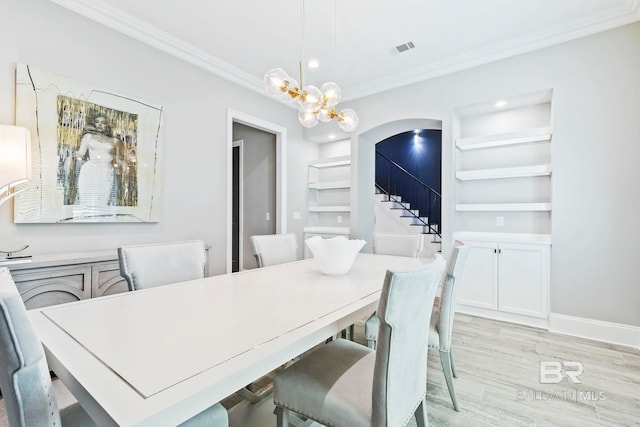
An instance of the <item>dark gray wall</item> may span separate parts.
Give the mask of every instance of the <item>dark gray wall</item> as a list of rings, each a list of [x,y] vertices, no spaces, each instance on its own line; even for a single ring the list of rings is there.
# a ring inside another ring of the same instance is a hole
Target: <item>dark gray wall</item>
[[[235,123],[233,130],[233,139],[243,141],[243,241],[243,268],[253,268],[257,267],[253,254],[249,236],[256,234],[274,234],[276,230],[276,146],[275,135],[253,128],[241,124]],[[266,213],[269,213],[270,220],[266,220]]]

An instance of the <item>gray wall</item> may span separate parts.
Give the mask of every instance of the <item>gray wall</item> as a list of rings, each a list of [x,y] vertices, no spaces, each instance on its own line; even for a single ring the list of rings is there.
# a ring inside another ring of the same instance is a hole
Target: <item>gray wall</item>
[[[112,249],[127,244],[201,238],[211,245],[210,272],[215,275],[226,270],[227,131],[226,127],[227,107],[287,128],[288,216],[294,211],[304,212],[306,204],[306,162],[317,157],[318,146],[302,140],[302,127],[298,124],[296,111],[245,89],[75,14],[46,0],[2,0],[0,4],[0,113],[0,123],[13,124],[15,117],[15,66],[20,62],[75,80],[164,106],[162,215],[160,222],[153,224],[13,224],[13,202],[0,206],[0,249],[19,247],[26,243],[31,244],[30,253],[41,254]],[[289,221],[288,230],[301,233],[302,221]]]
[[[554,90],[553,106],[554,136],[552,145],[553,179],[551,310],[555,313],[640,326],[640,287],[636,286],[636,266],[640,247],[638,222],[640,169],[636,164],[640,156],[640,84],[640,22],[618,29],[346,103],[359,113],[359,134],[389,122],[411,118],[443,120],[443,192],[446,198],[443,207],[445,235],[451,237],[453,210],[453,181],[452,138],[453,112],[456,107],[549,88]],[[318,157],[318,146],[302,141],[302,131],[292,110],[81,17],[46,0],[2,0],[0,10],[0,123],[14,123],[15,63],[22,62],[76,80],[165,106],[164,136],[163,215],[158,224],[111,224],[13,225],[11,202],[0,206],[0,248],[13,248],[29,242],[32,254],[109,249],[125,244],[195,238],[204,238],[213,248],[210,258],[212,274],[224,271],[226,264],[226,209],[220,206],[227,194],[226,109],[231,108],[288,128],[288,212],[302,212],[302,221],[289,221],[288,230],[300,233],[306,218],[306,162]],[[359,165],[352,169],[355,177],[367,165]],[[369,188],[357,196],[370,199]]]
[[[640,84],[640,22],[624,27],[442,77],[429,80],[351,102],[349,106],[357,111],[360,118],[359,134],[364,134],[364,139],[356,136],[352,139],[354,153],[366,154],[368,145],[376,142],[366,133],[388,123],[407,118],[426,118],[443,120],[443,209],[445,238],[450,241],[453,228],[453,142],[454,108],[546,89],[553,89],[552,194],[552,248],[551,311],[555,313],[604,321],[640,326],[640,288],[637,284],[637,265],[640,252],[639,192],[640,170],[637,163],[640,158]],[[365,189],[358,189],[357,226],[371,221],[362,207],[368,197]],[[357,177],[366,177],[369,172],[365,164],[357,164]]]
[[[240,124],[234,124],[233,135],[234,140],[243,140],[243,218],[243,263],[242,268],[256,268],[257,264],[253,254],[251,243],[249,237],[255,234],[276,234],[276,144],[275,135]],[[270,214],[270,219],[266,221],[266,213]]]

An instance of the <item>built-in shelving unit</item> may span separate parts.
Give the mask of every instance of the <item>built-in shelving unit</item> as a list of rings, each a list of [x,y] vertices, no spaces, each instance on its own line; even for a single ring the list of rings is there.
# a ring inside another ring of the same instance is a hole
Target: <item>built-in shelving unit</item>
[[[550,276],[551,214],[552,207],[551,192],[552,167],[551,156],[552,126],[552,92],[549,90],[505,99],[501,108],[494,101],[458,108],[454,129],[455,143],[455,190],[454,239],[462,242],[470,248],[466,266],[461,278],[461,289],[457,309],[462,312],[540,327],[548,327]]]
[[[518,167],[502,168],[486,169],[462,171],[456,172],[456,178],[462,181],[494,179],[516,178],[521,177],[550,176],[552,171],[550,164],[544,164],[542,165],[537,165]]]
[[[350,233],[350,218],[351,204],[350,189],[351,185],[350,174],[351,156],[335,156],[311,161],[308,165],[308,224],[303,230],[306,238],[318,235],[325,237],[344,236],[348,238]]]
[[[304,232],[307,233],[313,234],[336,235],[344,235],[348,236],[350,231],[349,227],[328,227],[312,226],[304,227]]]
[[[551,233],[551,180],[552,174],[551,151],[552,131],[551,98],[553,93],[549,90],[505,99],[504,107],[496,107],[495,101],[457,108],[457,125],[454,130],[456,151],[455,156],[455,183],[456,202],[455,231],[547,234]]]
[[[350,212],[351,208],[349,205],[329,205],[327,206],[311,206],[308,208],[309,212]]]
[[[349,189],[351,185],[349,180],[343,180],[339,181],[317,182],[311,182],[307,185],[309,189],[323,190],[336,189]]]
[[[456,147],[462,150],[471,150],[498,147],[502,146],[537,142],[550,141],[552,136],[550,127],[546,126],[544,127],[524,129],[516,131],[489,135],[476,136],[472,137],[460,138],[456,141]]]
[[[342,166],[351,166],[351,160],[350,156],[339,156],[337,157],[333,157],[331,158],[314,160],[309,162],[309,167],[318,168],[320,169],[325,168],[332,168]]]
[[[505,212],[526,211],[551,211],[551,203],[492,203],[488,204],[456,204],[456,211],[494,211],[498,212],[501,211]]]

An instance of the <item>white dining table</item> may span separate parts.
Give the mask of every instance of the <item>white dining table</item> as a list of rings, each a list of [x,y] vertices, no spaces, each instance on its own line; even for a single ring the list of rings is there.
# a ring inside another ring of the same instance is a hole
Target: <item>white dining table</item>
[[[33,310],[28,313],[44,347],[50,367],[100,426],[175,426],[372,313],[377,305],[386,270],[411,270],[426,264],[431,260],[359,253],[350,273],[340,276],[328,276],[321,273],[313,259],[240,272]]]

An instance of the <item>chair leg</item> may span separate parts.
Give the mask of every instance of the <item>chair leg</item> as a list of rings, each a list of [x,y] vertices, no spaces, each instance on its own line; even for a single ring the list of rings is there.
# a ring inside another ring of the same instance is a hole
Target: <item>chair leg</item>
[[[253,391],[252,388],[253,384],[249,384],[244,388],[237,391],[238,394],[243,398],[254,404],[259,402],[268,397],[272,393],[273,389],[273,383],[271,382],[256,391]]]
[[[452,349],[449,350],[449,355],[451,366],[452,373],[454,378],[458,378],[458,377],[454,361],[453,352],[452,354]]]
[[[428,427],[429,424],[428,421],[426,405],[426,397],[420,404],[416,410],[414,415],[416,420],[417,427]]]
[[[453,380],[453,375],[451,367],[451,360],[449,352],[440,351],[440,358],[443,370],[444,375],[453,405],[454,409],[459,412],[460,411],[460,407],[458,403],[454,387]]]
[[[355,325],[353,324],[347,328],[342,331],[342,338],[352,341],[354,340],[355,332]]]
[[[289,413],[288,409],[278,406],[277,405],[275,409],[277,420],[277,427],[289,427]]]
[[[376,340],[367,340],[367,345],[370,349],[375,350],[376,344]]]

